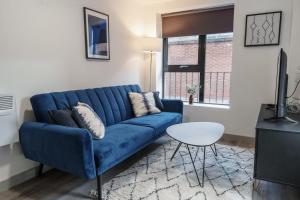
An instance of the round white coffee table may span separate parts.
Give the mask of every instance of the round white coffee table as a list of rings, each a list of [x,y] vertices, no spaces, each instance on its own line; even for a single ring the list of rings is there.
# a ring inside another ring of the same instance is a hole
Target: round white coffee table
[[[217,150],[215,144],[224,134],[224,127],[222,124],[211,122],[192,122],[190,123],[183,123],[174,125],[169,127],[166,131],[169,136],[174,139],[178,141],[179,143],[176,149],[171,158],[171,161],[183,143],[185,144],[190,156],[199,184],[202,188],[204,185],[205,162],[206,147],[209,145],[215,156],[217,156]],[[200,147],[203,147],[203,157],[202,184],[201,184],[194,162],[198,154]],[[198,147],[196,154],[194,159],[193,159],[189,146],[194,146]]]

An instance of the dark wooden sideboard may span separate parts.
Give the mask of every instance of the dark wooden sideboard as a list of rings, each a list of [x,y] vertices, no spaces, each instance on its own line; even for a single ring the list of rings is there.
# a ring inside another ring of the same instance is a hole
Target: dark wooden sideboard
[[[270,118],[274,116],[274,110],[268,108],[268,105],[262,104],[256,127],[256,136],[254,168],[254,178],[258,180],[262,180],[296,186],[300,187],[300,115],[292,114],[288,116],[299,123],[279,122],[274,122],[266,121],[265,118]]]

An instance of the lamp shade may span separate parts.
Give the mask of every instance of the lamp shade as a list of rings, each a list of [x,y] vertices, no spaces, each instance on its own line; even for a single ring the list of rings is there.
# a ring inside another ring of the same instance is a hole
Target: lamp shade
[[[160,52],[161,50],[161,40],[160,38],[152,37],[144,37],[143,40],[143,51],[146,52]]]

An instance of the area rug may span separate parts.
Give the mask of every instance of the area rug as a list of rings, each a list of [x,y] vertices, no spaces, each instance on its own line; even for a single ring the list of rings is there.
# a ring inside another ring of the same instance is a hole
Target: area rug
[[[253,154],[253,149],[249,149],[218,144],[216,145],[218,154],[216,158],[211,149],[207,147],[206,156],[205,179],[204,188],[200,187],[193,169],[192,163],[187,150],[184,144],[171,162],[170,159],[178,144],[177,142],[171,140],[166,143],[136,163],[127,170],[118,175],[108,182],[103,187],[103,198],[106,200],[228,200],[251,199],[252,195]],[[200,177],[202,176],[203,149],[200,149],[199,153],[196,159],[195,164]],[[197,148],[193,146],[191,154],[195,155]]]

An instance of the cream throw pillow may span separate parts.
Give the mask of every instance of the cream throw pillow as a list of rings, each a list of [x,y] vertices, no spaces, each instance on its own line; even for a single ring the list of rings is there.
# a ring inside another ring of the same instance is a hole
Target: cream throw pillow
[[[143,93],[139,93],[129,92],[129,96],[132,104],[135,116],[138,117],[150,114],[151,114],[162,112],[156,107],[154,96],[152,92]]]
[[[102,121],[99,117],[89,105],[84,103],[78,102],[77,106],[74,107],[72,111],[72,115],[78,124],[80,128],[85,128],[89,130],[93,135],[95,139],[102,139],[105,135],[105,127]]]

